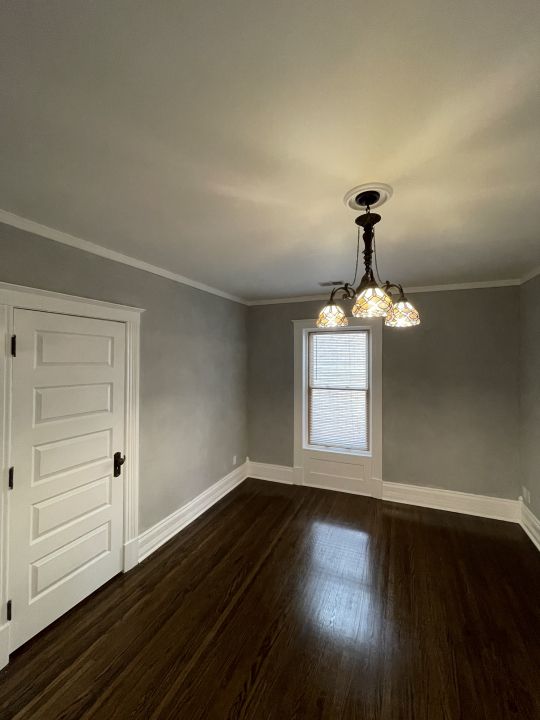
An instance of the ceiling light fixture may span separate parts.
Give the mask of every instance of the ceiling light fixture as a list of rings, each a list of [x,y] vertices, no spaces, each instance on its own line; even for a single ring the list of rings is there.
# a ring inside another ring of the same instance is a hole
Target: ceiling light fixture
[[[418,312],[405,296],[401,285],[387,281],[382,283],[378,274],[375,238],[375,226],[382,219],[379,214],[371,212],[371,208],[380,206],[391,197],[392,191],[389,186],[381,184],[370,184],[353,188],[344,198],[345,204],[353,209],[365,211],[354,220],[358,227],[357,253],[355,273],[353,281],[333,288],[328,302],[322,309],[317,320],[317,326],[322,328],[343,327],[348,325],[346,313],[336,301],[337,295],[341,301],[354,301],[351,314],[357,318],[384,318],[387,327],[410,327],[420,324],[420,317]],[[354,287],[357,277],[360,241],[360,228],[362,228],[362,238],[365,244],[363,252],[365,271],[358,287]],[[392,290],[399,292],[396,299],[392,296]],[[373,258],[375,262],[376,280],[372,265]]]

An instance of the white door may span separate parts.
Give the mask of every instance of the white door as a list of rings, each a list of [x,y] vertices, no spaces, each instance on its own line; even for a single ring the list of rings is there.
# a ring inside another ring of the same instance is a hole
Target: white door
[[[13,359],[11,463],[14,469],[9,508],[9,596],[12,602],[12,618],[10,630],[10,651],[15,649],[122,570],[123,500],[122,476],[113,477],[113,455],[124,450],[125,324],[44,312],[15,309],[14,330],[16,337],[16,355]]]

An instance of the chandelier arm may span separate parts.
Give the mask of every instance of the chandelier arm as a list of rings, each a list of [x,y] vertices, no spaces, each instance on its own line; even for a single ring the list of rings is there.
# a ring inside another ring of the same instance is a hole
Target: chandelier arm
[[[334,304],[336,294],[340,292],[342,293],[341,300],[350,300],[354,298],[355,294],[355,289],[348,283],[343,284],[345,285],[335,287],[331,292],[328,305]]]
[[[389,294],[391,293],[387,292],[392,288],[397,290],[399,294],[398,301],[399,302],[407,301],[402,285],[398,283],[393,283],[386,281],[383,286],[383,290]]]

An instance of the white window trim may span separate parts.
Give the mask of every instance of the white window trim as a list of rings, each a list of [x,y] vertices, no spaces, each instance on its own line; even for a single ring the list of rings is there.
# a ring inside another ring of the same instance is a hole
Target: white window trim
[[[10,339],[13,332],[14,312],[16,308],[119,321],[126,324],[125,453],[128,459],[124,468],[124,573],[138,564],[139,476],[139,379],[140,357],[140,320],[143,309],[4,283],[0,283],[0,533],[0,668],[7,664],[9,643],[9,625],[6,621],[6,603],[8,598],[7,567],[9,532],[9,493],[6,480],[10,461],[11,417],[11,387],[12,359],[10,349]]]
[[[371,458],[373,479],[382,481],[382,319],[361,319],[349,318],[349,326],[341,329],[344,333],[350,330],[368,330],[370,334],[370,386],[369,451],[350,451],[334,448],[323,448],[307,444],[306,412],[307,396],[307,365],[308,361],[307,346],[309,332],[335,332],[335,328],[322,329],[317,327],[315,320],[293,320],[294,330],[294,469],[295,483],[304,484],[304,452],[307,450],[325,455],[348,456],[354,463],[354,458]]]
[[[326,329],[316,328],[307,328],[303,330],[303,356],[304,364],[303,371],[304,375],[303,380],[302,413],[303,422],[302,449],[306,450],[359,456],[372,458],[373,436],[373,404],[372,399],[373,389],[372,366],[372,352],[373,340],[371,328],[360,327],[356,325],[350,325],[343,328],[330,328]],[[335,446],[311,445],[308,440],[309,432],[307,419],[309,415],[309,336],[314,333],[327,332],[349,332],[358,330],[367,331],[369,336],[368,343],[369,350],[368,359],[368,450],[355,450],[351,448],[343,448]]]

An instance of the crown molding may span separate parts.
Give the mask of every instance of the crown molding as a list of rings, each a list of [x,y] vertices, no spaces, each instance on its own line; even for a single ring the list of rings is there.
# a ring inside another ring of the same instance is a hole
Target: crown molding
[[[521,280],[521,284],[523,284],[531,280],[539,275],[540,275],[540,266],[539,266],[534,269],[528,273],[523,276]]]
[[[50,227],[7,211],[0,208],[0,222],[51,240],[130,266],[235,302],[248,306],[283,304],[323,300],[328,297],[328,293],[323,294],[267,299],[247,300],[146,262]],[[518,279],[512,279],[413,287],[405,287],[405,291],[412,294],[416,293],[490,288],[499,287],[518,286],[540,275],[540,266]]]
[[[447,291],[454,291],[474,289],[482,289],[500,287],[519,286],[523,282],[519,279],[506,279],[504,280],[480,281],[476,282],[458,283],[445,284],[429,286],[407,287],[404,288],[405,292],[412,294],[417,293]]]
[[[104,247],[94,243],[22,217],[10,212],[0,209],[0,222],[69,246],[133,267],[200,290],[242,304],[246,304],[245,300],[238,297],[160,267]]]
[[[245,301],[245,305],[252,306],[265,305],[282,304],[313,301],[328,299],[329,293],[324,294],[307,296],[301,296],[282,298],[251,300]]]
[[[404,288],[405,294],[412,294],[429,292],[450,291],[491,288],[496,287],[518,286],[527,280],[511,279],[506,280],[482,281],[477,282],[446,284],[429,286],[409,287]],[[246,305],[251,306],[281,304],[312,301],[317,300],[324,300],[329,297],[329,293],[326,294],[274,299],[266,299],[246,301]]]

